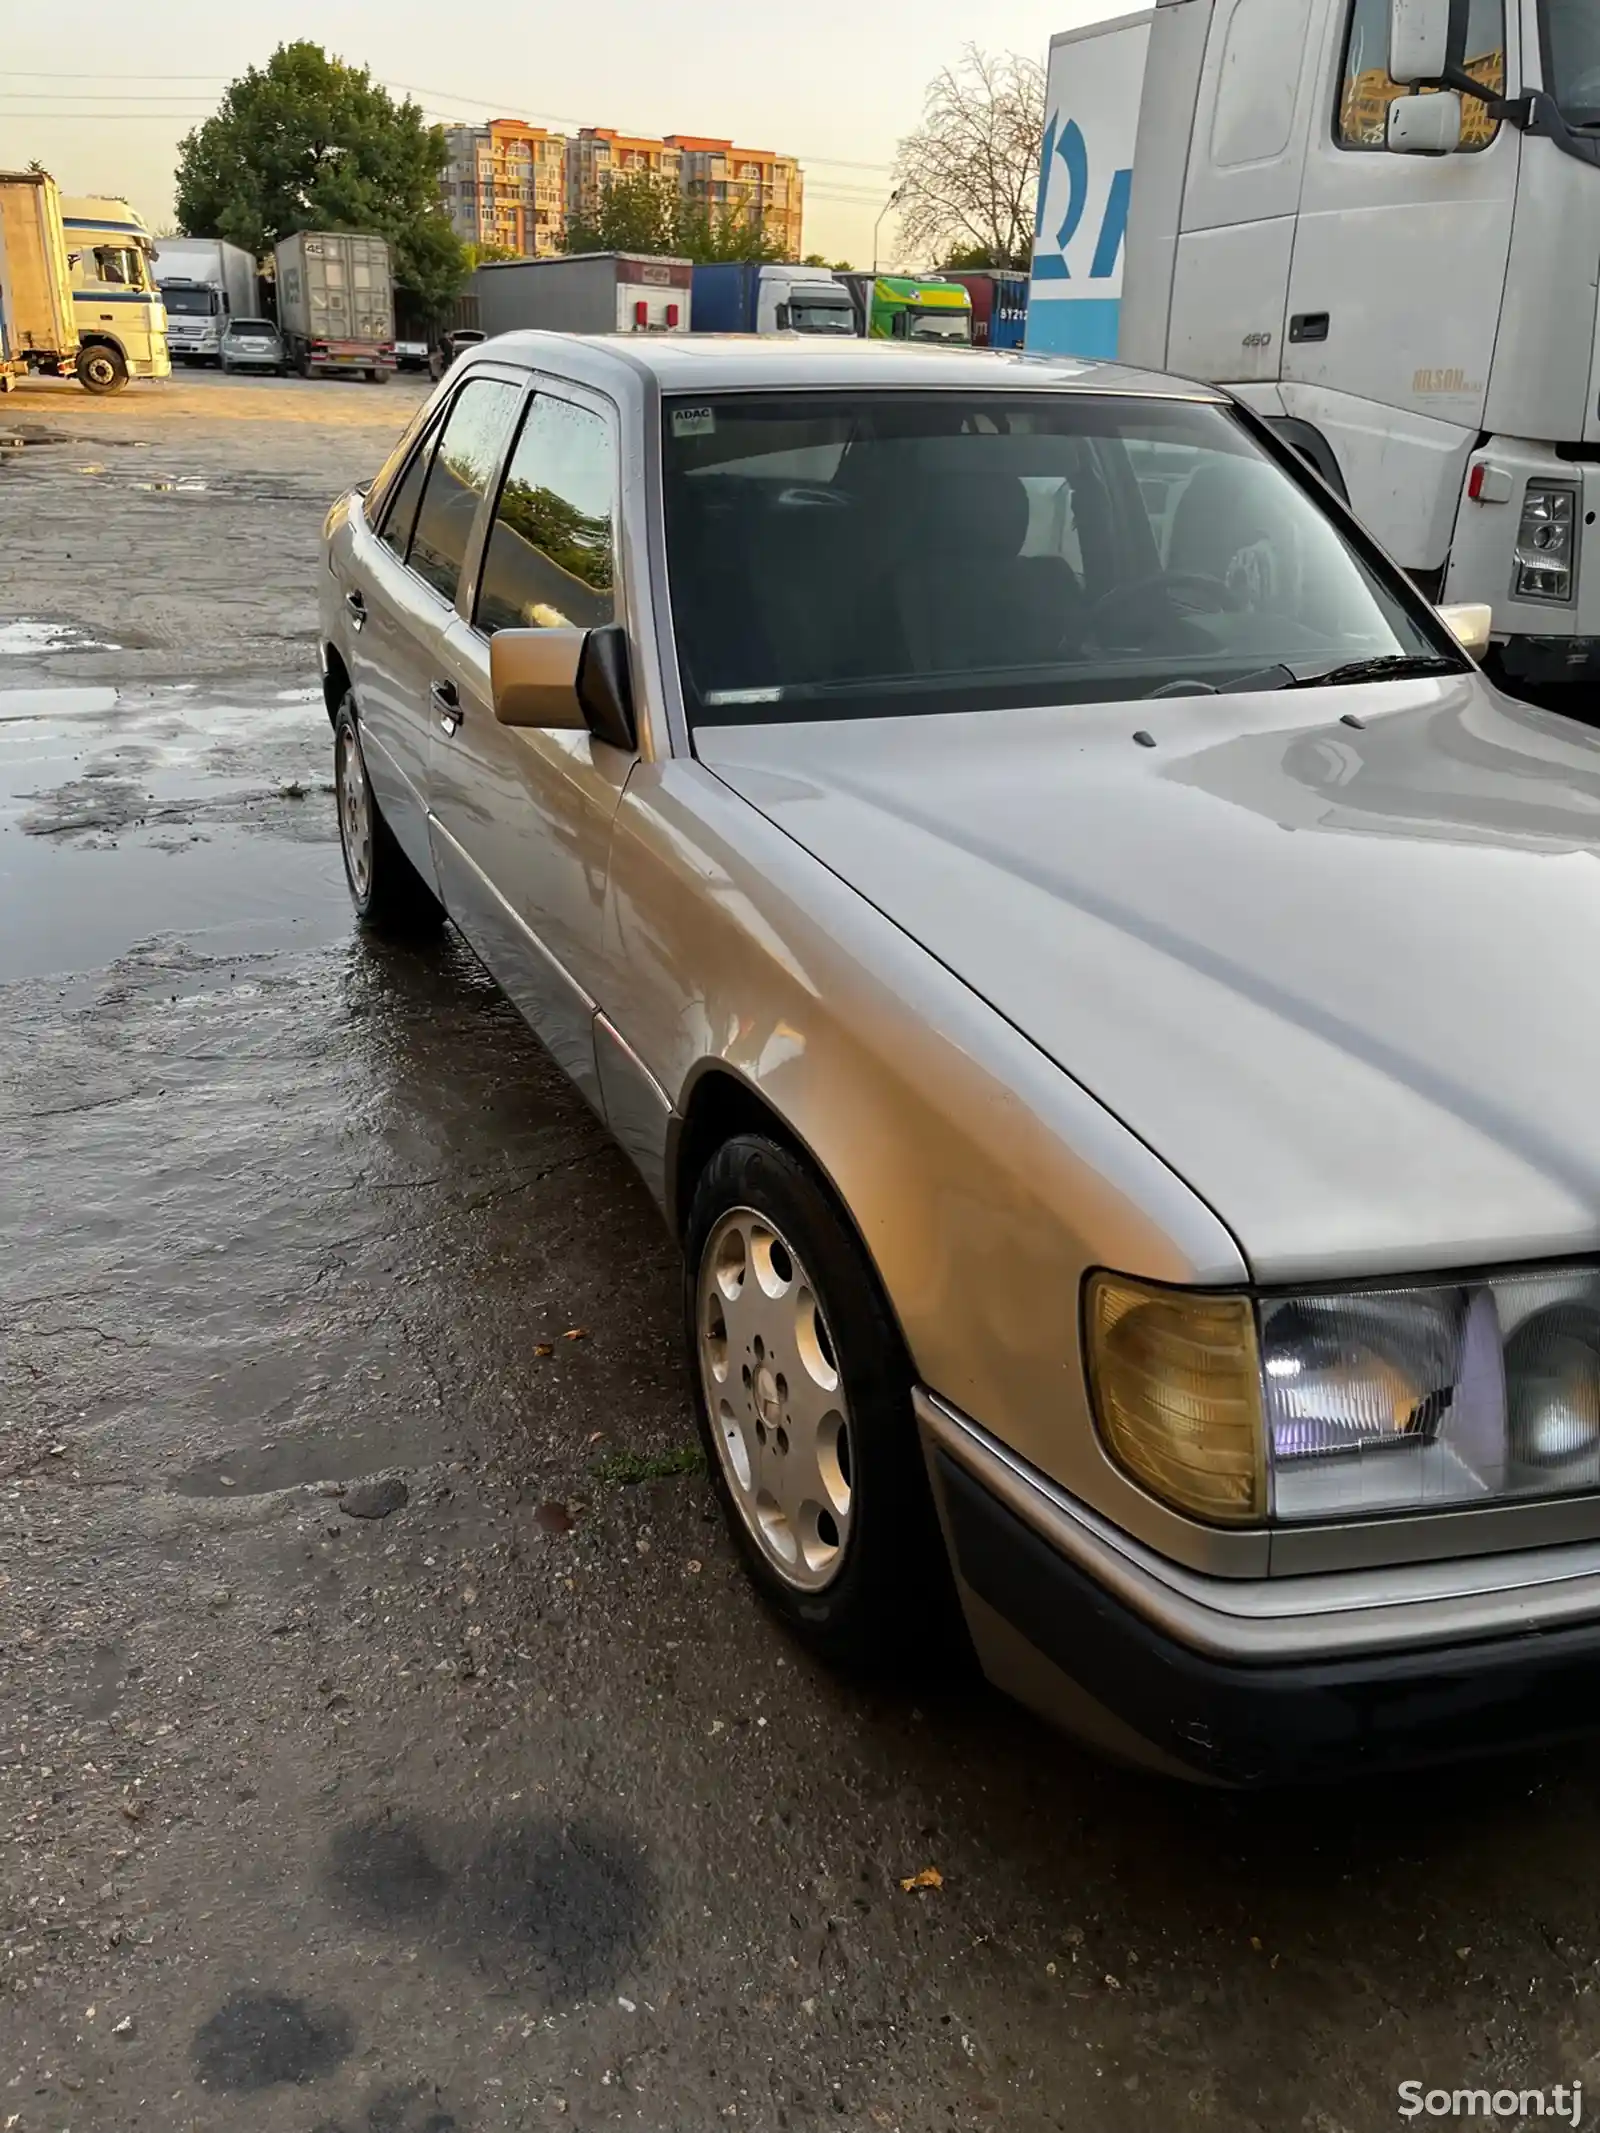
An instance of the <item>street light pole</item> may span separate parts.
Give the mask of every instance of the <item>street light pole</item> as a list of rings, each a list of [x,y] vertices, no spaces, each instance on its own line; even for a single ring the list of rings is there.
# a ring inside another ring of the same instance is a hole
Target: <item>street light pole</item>
[[[883,221],[892,208],[897,204],[902,195],[903,188],[897,188],[891,192],[883,209],[875,221],[872,266],[872,272],[875,279],[878,270],[879,252],[879,235]]]

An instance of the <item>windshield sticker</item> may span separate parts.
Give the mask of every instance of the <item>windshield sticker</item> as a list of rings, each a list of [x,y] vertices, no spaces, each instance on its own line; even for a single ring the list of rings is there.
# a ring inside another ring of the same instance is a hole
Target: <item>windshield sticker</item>
[[[708,407],[675,408],[672,412],[672,424],[675,437],[683,438],[715,434],[716,420],[714,409]]]

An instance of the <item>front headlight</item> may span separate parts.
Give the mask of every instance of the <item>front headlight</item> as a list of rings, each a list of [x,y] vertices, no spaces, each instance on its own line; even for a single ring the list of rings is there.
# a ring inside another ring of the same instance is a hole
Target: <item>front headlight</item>
[[[1517,597],[1567,603],[1572,601],[1576,559],[1577,497],[1573,487],[1531,483],[1526,487],[1515,552]]]
[[[1297,1522],[1569,1493],[1600,1487],[1600,1270],[1586,1268],[1453,1284],[1375,1288],[1257,1299],[1154,1288],[1122,1277],[1097,1274],[1090,1282],[1085,1320],[1091,1390],[1100,1435],[1116,1463],[1172,1507],[1213,1523]]]

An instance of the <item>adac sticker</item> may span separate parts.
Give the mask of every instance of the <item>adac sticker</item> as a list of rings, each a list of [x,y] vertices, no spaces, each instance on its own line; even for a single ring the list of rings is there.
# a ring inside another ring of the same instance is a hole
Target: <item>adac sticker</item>
[[[697,407],[675,408],[672,412],[672,424],[675,437],[683,438],[714,434],[716,426],[715,412],[711,407]]]

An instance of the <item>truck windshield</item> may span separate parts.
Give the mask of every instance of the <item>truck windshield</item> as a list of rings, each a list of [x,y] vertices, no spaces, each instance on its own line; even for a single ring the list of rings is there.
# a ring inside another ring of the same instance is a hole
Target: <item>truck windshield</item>
[[[1547,84],[1569,125],[1600,130],[1600,10],[1593,0],[1545,0],[1544,23]]]
[[[848,301],[830,301],[826,299],[794,299],[789,306],[791,330],[803,333],[829,333],[853,336],[856,332],[855,315]]]
[[[795,296],[789,302],[789,325],[794,333],[855,333],[855,312],[844,299],[831,304],[827,296]]]
[[[201,288],[188,288],[163,285],[162,294],[165,307],[170,315],[207,317],[218,315],[219,300],[216,292]]]
[[[681,682],[690,723],[699,726],[931,714],[1255,691],[1401,672],[1470,672],[1398,582],[1367,563],[1311,491],[1287,474],[1222,406],[1193,402],[952,388],[935,392],[732,395],[666,403],[663,444],[667,553]]]
[[[945,342],[966,345],[971,343],[971,319],[969,314],[944,309],[932,311],[913,310],[908,314],[907,338],[912,340]]]

